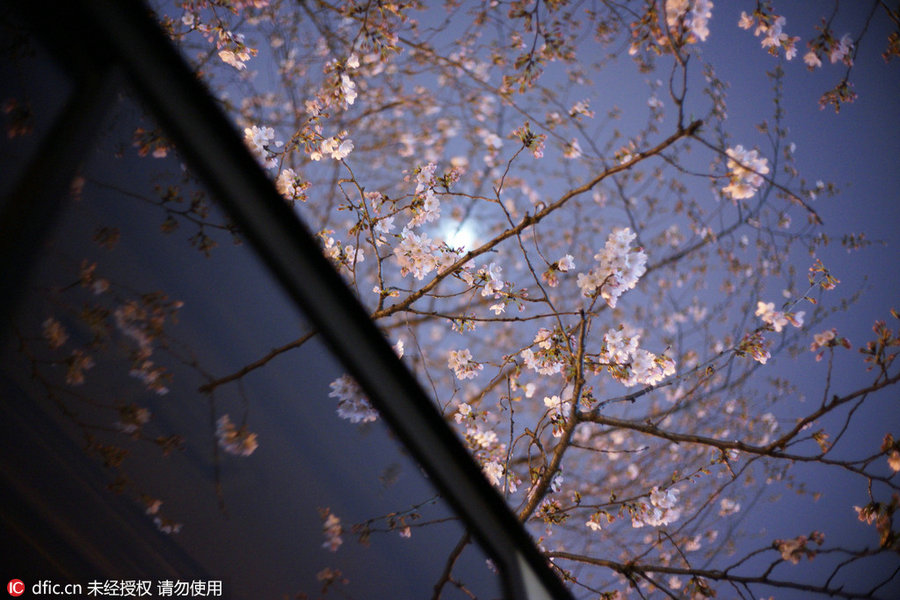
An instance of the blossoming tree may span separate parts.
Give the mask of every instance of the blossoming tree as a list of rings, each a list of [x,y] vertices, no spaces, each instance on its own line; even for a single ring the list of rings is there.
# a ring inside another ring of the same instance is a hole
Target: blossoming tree
[[[756,597],[790,589],[850,598],[880,595],[893,573],[874,576],[866,590],[839,584],[849,570],[900,551],[895,525],[900,447],[896,432],[850,453],[839,447],[858,407],[900,379],[894,363],[900,336],[883,321],[876,322],[873,339],[859,346],[871,376],[867,385],[845,390],[831,383],[832,368],[857,369],[851,342],[827,323],[839,299],[838,282],[815,254],[827,241],[815,201],[834,192],[830,183],[808,181],[798,172],[781,102],[783,79],[807,67],[831,85],[837,64],[842,70],[820,103],[838,110],[853,99],[851,68],[866,31],[835,32],[827,14],[810,40],[790,35],[787,21],[770,2],[749,2],[737,22],[718,21],[710,0],[606,2],[393,2],[241,0],[185,0],[156,7],[161,24],[216,93],[281,195],[316,232],[322,247],[409,367],[432,389],[436,405],[576,595],[587,597]],[[767,484],[794,484],[794,466],[812,463],[851,476],[870,499],[854,511],[875,529],[866,546],[830,542],[827,528],[735,544],[730,531]],[[731,137],[725,83],[703,47],[714,36],[756,36],[773,57],[771,113],[751,140]],[[166,391],[168,371],[157,347],[179,303],[157,294],[123,302],[105,314],[86,313],[132,345],[133,375],[158,394]],[[191,243],[217,260],[217,241],[240,233],[209,216],[201,202],[177,211],[162,197],[164,232],[191,231]],[[818,405],[798,406],[791,381],[765,379],[771,357],[791,352],[812,354],[821,365]],[[95,361],[91,348],[72,348],[62,322],[51,314],[42,324],[43,348],[67,366],[66,385],[82,385]],[[352,427],[380,418],[351,377],[343,376],[330,384],[335,411]],[[307,342],[314,330],[297,338],[271,341],[279,347],[234,373],[208,373],[199,395],[222,390]],[[223,453],[246,457],[267,440],[222,414],[214,426]],[[623,109],[607,103],[606,93],[625,72],[648,80]],[[136,130],[132,143],[148,161],[171,150],[159,131]],[[337,552],[350,527],[327,509],[322,514],[326,548]],[[153,416],[137,405],[120,414],[120,430],[134,436]],[[109,292],[100,266],[85,263],[79,281],[99,297]],[[796,565],[821,553],[829,559],[826,575],[810,582]],[[868,21],[900,19],[884,2],[869,2]],[[886,60],[900,53],[900,33],[888,38]],[[178,524],[159,517],[160,528],[177,532]],[[178,440],[158,442],[168,452]]]

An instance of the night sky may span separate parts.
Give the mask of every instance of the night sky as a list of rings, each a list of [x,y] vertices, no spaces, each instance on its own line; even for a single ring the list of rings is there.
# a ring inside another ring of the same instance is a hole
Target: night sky
[[[209,260],[186,242],[188,230],[177,231],[170,239],[159,234],[160,210],[148,204],[158,173],[182,168],[176,155],[147,163],[125,142],[136,124],[151,124],[127,94],[116,105],[95,147],[86,152],[84,197],[68,204],[43,249],[16,322],[33,324],[20,334],[36,336],[48,310],[94,301],[80,289],[46,295],[47,287],[76,279],[81,256],[92,256],[122,296],[159,289],[184,301],[172,338],[190,341],[190,346],[173,345],[175,383],[165,396],[154,395],[127,376],[128,360],[111,350],[92,372],[83,391],[123,403],[138,402],[153,412],[150,435],[183,434],[185,449],[163,459],[152,443],[127,441],[129,471],[151,497],[163,499],[162,511],[184,526],[176,537],[158,532],[138,501],[106,492],[110,473],[81,453],[84,433],[42,396],[13,336],[2,347],[3,468],[7,481],[21,481],[4,511],[4,540],[18,540],[7,579],[48,577],[35,564],[51,571],[59,565],[34,547],[62,551],[75,542],[84,552],[61,570],[81,584],[94,577],[145,578],[183,577],[221,579],[230,598],[281,598],[320,590],[315,575],[327,567],[342,569],[350,598],[427,598],[462,530],[454,520],[418,530],[407,541],[393,532],[373,534],[372,548],[361,547],[348,532],[338,554],[323,549],[321,509],[329,508],[348,525],[421,501],[421,521],[446,519],[449,515],[416,465],[402,451],[381,422],[359,428],[337,418],[327,385],[344,371],[316,340],[209,398],[195,392],[204,379],[187,364],[195,356],[214,374],[228,373],[303,333],[308,325],[259,265],[249,247],[222,245]],[[884,21],[873,22],[850,77],[860,98],[837,113],[816,106],[821,93],[840,78],[843,69],[829,64],[810,74],[799,57],[788,63],[767,54],[752,33],[737,28],[740,12],[748,3],[717,2],[703,54],[729,83],[729,123],[738,144],[765,144],[754,125],[771,114],[768,69],[783,65],[786,121],[799,170],[811,181],[833,182],[841,193],[813,204],[836,241],[847,232],[865,232],[872,245],[851,253],[835,243],[816,254],[841,281],[833,301],[863,291],[850,311],[831,316],[818,330],[834,327],[858,346],[868,339],[872,323],[900,306],[897,251],[900,236],[900,65],[880,59],[887,33]],[[765,493],[783,493],[781,501],[750,506],[734,526],[754,541],[809,533],[826,520],[851,548],[873,542],[874,529],[858,522],[851,506],[866,503],[865,490],[829,470],[797,469],[809,487],[825,493],[815,504],[775,485]],[[895,389],[875,396],[857,416],[855,433],[841,441],[840,455],[869,454],[887,431],[900,431]],[[822,394],[824,366],[810,354],[776,357],[769,373],[793,377],[810,405]],[[214,421],[223,414],[257,432],[264,442],[251,457],[230,457],[215,449]],[[871,380],[856,352],[848,352],[831,377],[834,393],[855,389]],[[500,594],[482,555],[469,548],[460,562],[467,581],[490,598]],[[822,4],[781,2],[790,33],[810,37]],[[14,520],[50,518],[60,532],[31,546],[14,534]],[[46,99],[48,77],[25,77],[16,83],[41,99],[37,131],[48,123],[54,101]],[[29,141],[3,139],[0,149],[6,173],[21,170]],[[123,239],[114,253],[90,243],[90,235],[101,225],[120,227]],[[866,12],[845,2],[834,30],[858,32]],[[624,100],[647,89],[641,76],[609,87]],[[80,420],[109,422],[110,410],[86,405],[79,409]],[[828,562],[804,562],[795,567],[815,580]],[[72,333],[86,343],[91,333],[70,321]],[[872,573],[858,572],[851,583],[864,588]],[[795,262],[802,271],[813,259],[799,253]],[[885,560],[874,568],[895,569],[896,561]],[[1,177],[0,191],[5,194],[12,178]],[[900,580],[884,595],[900,594]],[[33,514],[21,512],[28,503],[38,507]],[[186,193],[203,187],[185,182]],[[788,591],[777,598],[804,598]],[[700,184],[695,193],[711,193]]]

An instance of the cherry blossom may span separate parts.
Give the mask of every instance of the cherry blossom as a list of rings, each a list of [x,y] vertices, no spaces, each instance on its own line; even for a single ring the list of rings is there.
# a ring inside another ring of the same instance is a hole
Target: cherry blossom
[[[801,535],[794,539],[782,540],[775,540],[774,545],[781,554],[782,559],[793,564],[798,564],[803,556],[806,556],[809,560],[813,560],[817,551],[809,549],[808,543],[812,542],[820,546],[824,543],[824,535],[820,532],[813,532],[809,537]]]
[[[713,2],[709,0],[666,0],[665,4],[666,16],[666,22],[670,29],[675,30],[682,21],[690,35],[690,40],[706,41],[709,34],[708,24],[712,14]]]
[[[280,147],[283,143],[279,141],[270,144],[275,138],[275,130],[271,127],[261,127],[254,125],[244,129],[244,141],[255,155],[261,164],[267,168],[274,168],[278,163],[270,146]]]
[[[626,291],[634,288],[638,280],[646,271],[647,256],[641,248],[633,248],[632,244],[637,235],[627,228],[615,228],[608,238],[604,249],[593,257],[600,265],[586,273],[579,273],[577,284],[584,296],[592,296],[599,289],[601,295],[610,307],[614,308],[619,297]]]
[[[838,42],[838,43],[833,46],[829,54],[829,59],[832,64],[840,62],[850,65],[852,65],[852,61],[850,54],[853,49],[853,45],[852,40],[849,34],[844,34]]]
[[[557,395],[550,397],[545,397],[543,401],[545,406],[549,409],[548,415],[553,426],[552,432],[554,437],[561,437],[565,423],[566,418],[570,415],[571,409],[571,403],[562,399]]]
[[[379,414],[371,405],[356,381],[350,375],[343,375],[330,383],[331,392],[328,397],[337,398],[337,413],[339,417],[346,419],[353,423],[364,423],[377,420]]]
[[[784,49],[786,59],[790,60],[796,56],[797,50],[796,44],[801,38],[794,36],[790,36],[783,31],[786,21],[784,16],[769,13],[764,8],[755,10],[753,16],[742,11],[738,25],[743,29],[749,30],[756,24],[754,35],[758,37],[762,36],[761,43],[762,48],[766,49],[771,53],[777,55],[779,49]]]
[[[784,327],[789,323],[796,327],[802,327],[805,311],[800,311],[792,313],[787,313],[775,310],[775,305],[771,302],[767,303],[760,300],[757,304],[756,316],[760,317],[764,322],[772,326],[775,332],[781,332]]]
[[[48,317],[43,323],[43,335],[51,349],[56,349],[65,344],[69,336],[65,329],[59,321],[52,317]]]
[[[496,461],[490,461],[483,465],[482,469],[485,475],[492,484],[498,487],[502,487],[503,483],[503,465]]]
[[[457,378],[461,380],[474,378],[478,372],[484,369],[482,365],[472,360],[471,352],[467,349],[449,351],[448,367],[453,370]]]
[[[323,140],[318,149],[310,153],[310,158],[315,161],[319,161],[326,155],[335,160],[341,160],[347,157],[352,151],[354,147],[352,140],[348,139],[341,139],[337,137],[330,137]]]
[[[356,84],[351,80],[347,74],[341,74],[341,90],[343,98],[347,106],[352,105],[357,97]]]
[[[120,420],[115,423],[116,427],[125,433],[130,434],[137,433],[145,424],[149,422],[151,414],[148,409],[131,404],[119,408]],[[150,513],[148,508],[148,514],[154,514]]]
[[[258,447],[257,435],[247,430],[245,426],[235,427],[226,413],[217,420],[216,436],[219,447],[223,449],[226,453],[241,456],[250,456]]]
[[[439,247],[426,233],[416,234],[405,228],[400,235],[400,243],[395,246],[393,253],[401,269],[402,276],[411,272],[416,279],[421,280],[438,267]]]
[[[811,70],[822,66],[822,62],[818,55],[814,50],[809,50],[803,57],[803,61],[809,68]]]
[[[892,450],[888,457],[888,464],[892,471],[896,472],[900,472],[900,451],[896,450]]]
[[[496,294],[502,290],[504,284],[500,274],[502,270],[502,267],[496,263],[492,262],[482,271],[486,280],[481,292],[483,296],[491,296]]]
[[[332,552],[336,552],[342,544],[343,540],[341,536],[343,532],[343,528],[340,519],[327,508],[322,511],[323,524],[322,529],[325,537],[325,541],[321,546]]]
[[[732,499],[730,498],[722,498],[719,503],[719,516],[726,516],[734,514],[740,511],[741,505]]]
[[[74,349],[66,360],[67,366],[65,380],[67,384],[74,386],[84,385],[85,381],[85,376],[84,372],[93,368],[96,364],[94,358],[81,349]]]
[[[309,183],[304,181],[292,168],[283,169],[276,180],[276,188],[281,195],[287,200],[292,203],[298,201],[305,202],[307,198],[305,191],[309,187]]]
[[[256,52],[244,44],[244,35],[227,31],[220,31],[218,35],[217,47],[219,48],[218,55],[223,62],[240,71],[246,69],[246,64]],[[193,19],[188,23],[183,20],[184,24],[189,26],[193,26]]]
[[[723,192],[734,200],[745,199],[753,197],[764,182],[764,176],[769,173],[768,160],[764,157],[760,157],[756,150],[746,150],[740,145],[725,150],[728,157],[727,166],[730,171],[729,176],[729,185],[723,188]]]

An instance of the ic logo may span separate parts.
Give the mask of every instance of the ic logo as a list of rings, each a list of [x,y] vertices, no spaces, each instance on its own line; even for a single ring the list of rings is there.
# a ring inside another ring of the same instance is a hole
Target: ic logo
[[[9,595],[16,597],[21,596],[24,592],[25,588],[24,583],[20,580],[14,579],[9,581],[7,588]]]

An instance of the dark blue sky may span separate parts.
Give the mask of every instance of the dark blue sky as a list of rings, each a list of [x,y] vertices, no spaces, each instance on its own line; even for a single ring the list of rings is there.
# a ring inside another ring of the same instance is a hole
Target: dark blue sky
[[[845,66],[827,64],[811,73],[798,57],[789,62],[767,55],[751,32],[735,27],[744,3],[718,2],[709,40],[704,47],[704,57],[718,66],[718,74],[729,83],[729,121],[738,141],[761,144],[763,139],[752,127],[772,112],[766,100],[771,84],[764,73],[779,64],[784,68],[784,104],[789,141],[796,143],[795,157],[800,173],[812,184],[817,180],[834,183],[840,193],[832,198],[821,197],[812,204],[823,219],[832,244],[815,253],[842,283],[823,297],[823,303],[835,305],[862,288],[863,294],[847,312],[832,315],[816,331],[835,327],[857,347],[872,337],[871,327],[876,319],[893,321],[888,310],[900,307],[900,162],[900,62],[886,63],[881,57],[889,31],[886,20],[878,14],[861,45],[850,77],[859,98],[836,114],[832,108],[818,109],[818,98],[845,73]],[[782,489],[783,498],[773,505],[761,504],[740,524],[748,533],[763,532],[760,543],[768,536],[802,535],[828,524],[831,544],[844,539],[849,547],[860,548],[876,539],[872,528],[857,521],[852,506],[868,502],[862,482],[825,468],[797,469],[812,490],[820,490],[824,497],[815,503]],[[876,451],[885,433],[900,429],[900,413],[896,409],[896,391],[888,390],[871,399],[854,419],[855,434],[844,439],[835,451],[838,456],[862,457]],[[816,363],[811,352],[798,357],[780,356],[774,362],[772,375],[782,375],[798,383],[805,400],[798,412],[817,406],[824,389],[825,363]],[[831,3],[778,2],[774,9],[787,17],[785,32],[807,39],[816,33],[813,28],[832,7]],[[873,380],[855,350],[840,352],[833,374],[832,393],[842,394],[866,385]],[[833,28],[838,35],[859,33],[871,3],[842,3]],[[854,572],[851,581],[864,589],[874,576],[888,574],[897,564],[890,560]],[[839,242],[844,234],[862,232],[876,244],[850,253]],[[785,578],[804,569],[812,578],[825,572],[824,564],[804,563],[780,567]],[[799,251],[794,260],[800,272],[813,260]],[[805,598],[801,593],[777,594],[777,598]],[[802,210],[793,214],[795,224],[802,220]],[[824,422],[835,432],[838,420]],[[899,582],[887,596],[900,593]]]

